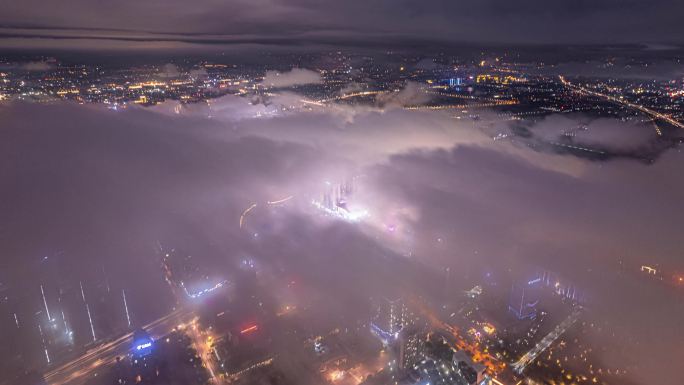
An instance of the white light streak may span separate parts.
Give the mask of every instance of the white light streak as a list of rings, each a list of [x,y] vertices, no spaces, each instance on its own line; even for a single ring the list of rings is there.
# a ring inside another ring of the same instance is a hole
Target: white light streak
[[[124,303],[125,310],[128,326],[130,329],[131,323],[126,299],[125,292],[122,288],[123,303]]]
[[[52,321],[52,318],[49,311],[45,296],[44,292],[43,287],[44,286],[40,285],[41,292],[44,304],[48,319],[48,321]]]
[[[80,288],[82,296],[83,303],[84,301],[85,303],[85,297],[83,288],[82,283],[82,281],[79,281]]]
[[[96,341],[96,337],[94,328],[90,311],[88,304],[86,302],[86,307],[87,313],[89,320],[93,341],[94,342]]]
[[[279,204],[284,203],[292,199],[295,196],[289,196],[278,200],[272,201],[268,201],[267,204],[270,205],[275,205]]]
[[[63,321],[65,329],[65,333],[69,334],[69,331],[67,323],[63,310],[61,310],[61,314]]]
[[[247,214],[258,205],[255,203],[254,203],[245,210],[243,212],[240,217],[239,224],[239,228],[242,228],[244,223],[244,220]]]

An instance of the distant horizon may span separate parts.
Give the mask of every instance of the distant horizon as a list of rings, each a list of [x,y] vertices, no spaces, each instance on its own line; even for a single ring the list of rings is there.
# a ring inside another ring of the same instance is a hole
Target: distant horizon
[[[411,51],[430,50],[434,51],[443,50],[447,51],[462,48],[511,49],[521,48],[528,49],[553,49],[557,50],[583,48],[634,48],[658,51],[674,51],[684,49],[684,41],[665,40],[659,41],[584,41],[580,40],[550,41],[463,40],[405,35],[395,33],[340,36],[326,34],[267,36],[221,35],[207,33],[179,34],[170,32],[160,33],[141,31],[99,29],[56,29],[48,27],[42,28],[9,28],[0,26],[0,54],[4,51],[23,51],[110,52],[133,52],[144,50],[163,52],[203,51],[210,52],[232,49],[257,48],[261,47],[276,50],[366,49],[373,50],[385,50],[390,49]]]

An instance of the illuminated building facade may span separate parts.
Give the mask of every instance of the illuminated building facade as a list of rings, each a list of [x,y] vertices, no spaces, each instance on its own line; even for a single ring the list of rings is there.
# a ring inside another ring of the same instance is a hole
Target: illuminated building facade
[[[401,331],[398,338],[399,354],[398,366],[400,370],[410,370],[422,360],[425,358],[425,334],[415,326],[408,326]]]
[[[371,321],[371,330],[383,343],[387,345],[397,340],[401,331],[409,322],[409,315],[408,310],[404,302],[401,298],[393,300],[384,298],[375,303],[375,312]]]
[[[519,319],[534,319],[537,314],[537,306],[539,302],[540,288],[541,279],[534,279],[521,284],[513,284],[511,291],[510,299],[508,307],[509,311]]]

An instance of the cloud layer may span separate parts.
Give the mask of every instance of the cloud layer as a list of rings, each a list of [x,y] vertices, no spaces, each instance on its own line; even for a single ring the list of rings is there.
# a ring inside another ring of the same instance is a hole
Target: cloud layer
[[[301,85],[322,83],[322,78],[319,72],[301,68],[293,68],[292,70],[285,72],[271,71],[267,71],[261,84],[267,87],[281,88]]]
[[[476,272],[490,265],[503,272],[533,266],[562,272],[591,294],[592,314],[626,335],[644,336],[635,346],[607,340],[604,360],[638,357],[637,370],[630,374],[637,381],[668,383],[684,374],[661,357],[682,355],[681,343],[672,338],[684,320],[684,314],[670,289],[619,276],[620,267],[650,263],[682,270],[679,239],[684,217],[680,200],[684,193],[684,179],[679,171],[683,160],[681,152],[668,152],[651,165],[626,159],[598,162],[491,139],[490,135],[441,113],[344,106],[321,107],[316,109],[282,108],[302,98],[290,93],[268,105],[250,103],[243,98],[225,97],[206,106],[194,105],[177,116],[172,106],[111,111],[96,106],[11,104],[0,105],[0,174],[5,186],[0,192],[0,207],[4,217],[0,245],[4,263],[20,281],[37,257],[52,249],[65,250],[65,262],[75,266],[72,274],[87,274],[102,257],[112,262],[112,271],[143,283],[149,293],[163,292],[163,285],[154,286],[147,277],[158,272],[155,258],[149,255],[155,240],[171,241],[191,237],[214,248],[215,264],[228,263],[248,252],[275,270],[287,266],[330,297],[356,303],[368,292],[379,291],[402,275],[404,290],[422,290],[433,285],[418,271],[451,267],[460,273]],[[325,220],[314,215],[307,204],[326,180],[339,180],[350,175],[361,175],[359,199],[372,215],[366,226],[356,226]],[[623,135],[603,135],[603,130],[616,130],[611,121],[589,121],[591,136],[577,136],[580,141],[632,148],[650,140],[650,127],[635,126],[622,144]],[[251,204],[291,195],[299,197],[289,209],[253,219],[248,227],[261,234],[257,240],[238,227],[239,214]],[[587,122],[554,117],[527,128],[534,133],[551,132],[550,139],[558,135],[557,125],[573,127]],[[411,237],[380,242],[383,225],[410,229]],[[387,259],[400,261],[388,268]]]

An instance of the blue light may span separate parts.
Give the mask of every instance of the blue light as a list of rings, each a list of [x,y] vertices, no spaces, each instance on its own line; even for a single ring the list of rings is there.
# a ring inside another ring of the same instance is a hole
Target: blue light
[[[537,278],[537,279],[532,280],[528,282],[528,285],[532,285],[536,283],[541,282],[541,278]]]
[[[193,299],[199,298],[200,297],[208,293],[210,293],[222,287],[227,284],[227,280],[222,280],[224,281],[219,282],[212,287],[208,288],[206,288],[197,292],[192,293],[188,291],[184,284],[185,283],[180,282],[187,296]]]
[[[152,344],[151,342],[147,342],[137,345],[136,348],[137,350],[141,350],[144,349],[149,348],[153,345]]]
[[[375,324],[376,323],[371,322],[370,324],[371,328],[371,332],[381,339],[384,344],[388,344],[394,340],[398,337],[398,333],[397,332],[396,336],[384,330]]]
[[[132,348],[133,352],[136,357],[143,357],[148,355],[152,353],[154,341],[147,332],[141,329],[134,331]]]

